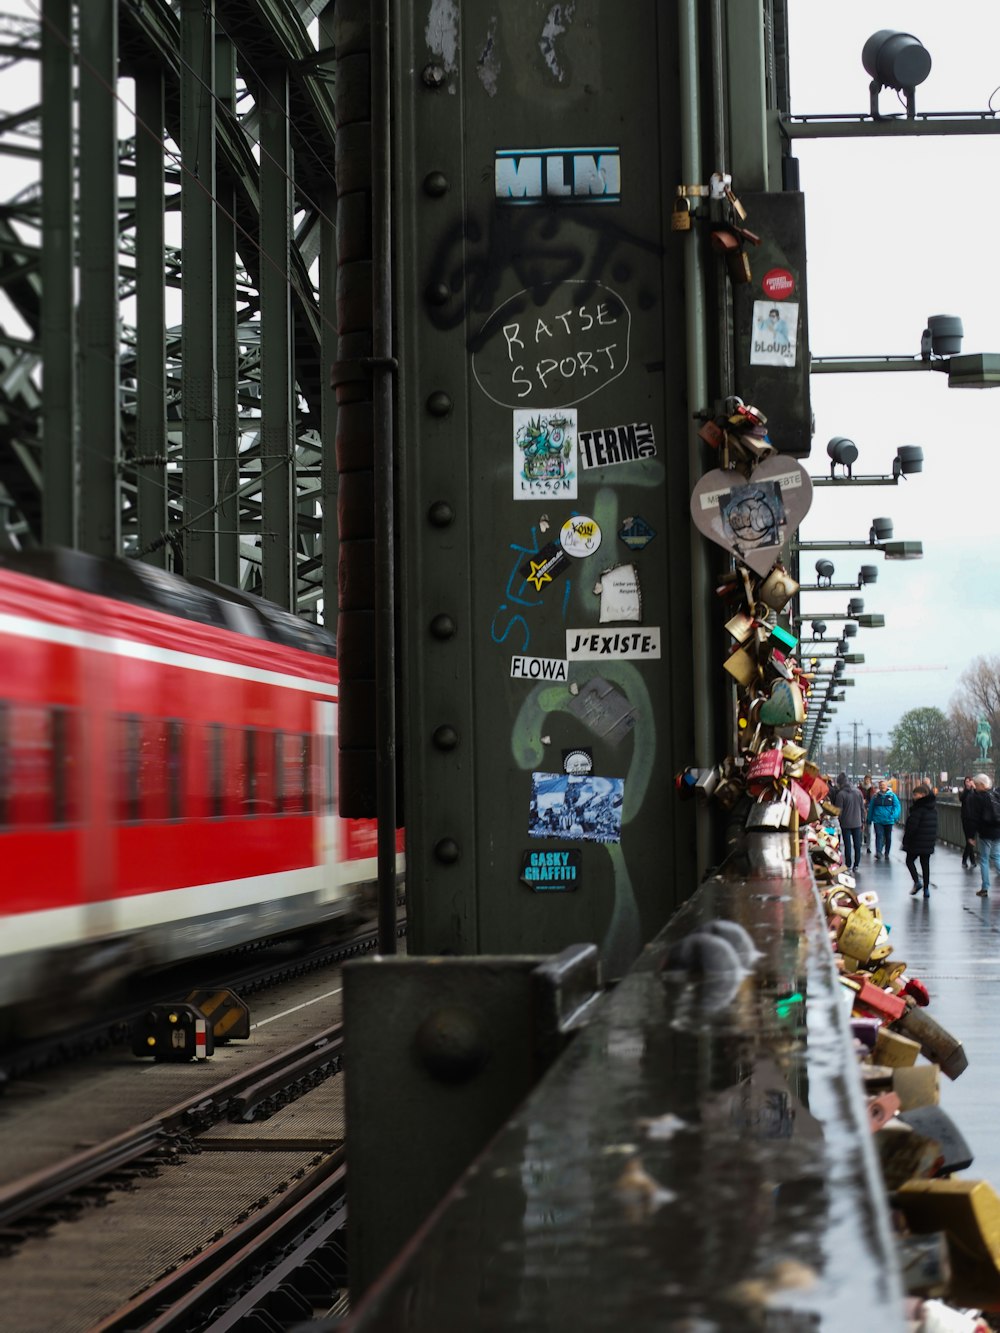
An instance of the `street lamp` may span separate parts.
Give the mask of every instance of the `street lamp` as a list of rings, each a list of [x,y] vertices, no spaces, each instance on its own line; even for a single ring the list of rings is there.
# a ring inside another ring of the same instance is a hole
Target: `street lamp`
[[[835,567],[833,562],[825,558],[817,561],[815,567],[817,574],[817,584],[800,584],[800,591],[853,591],[861,588],[865,585],[876,582],[878,578],[878,567],[874,565],[861,565],[856,583],[833,583]]]
[[[872,80],[870,86],[870,107],[873,121],[883,119],[878,110],[878,96],[884,86],[904,93],[907,119],[913,120],[915,116],[915,87],[926,79],[931,69],[931,56],[919,40],[911,34],[883,29],[868,38],[862,50],[862,64]]]
[[[797,551],[814,550],[837,551],[841,550],[862,551],[871,549],[881,551],[886,559],[919,559],[923,557],[922,541],[913,541],[893,540],[893,521],[885,517],[877,517],[872,520],[867,543],[855,541],[832,540],[828,541],[811,541],[793,540],[792,549]]]
[[[899,446],[893,462],[891,474],[881,474],[853,476],[853,465],[859,453],[857,445],[847,437],[834,437],[828,442],[827,452],[831,460],[830,477],[811,477],[813,486],[874,485],[897,485],[900,479],[922,472],[924,452],[920,446],[910,445]],[[842,471],[842,475],[837,475],[838,466]]]

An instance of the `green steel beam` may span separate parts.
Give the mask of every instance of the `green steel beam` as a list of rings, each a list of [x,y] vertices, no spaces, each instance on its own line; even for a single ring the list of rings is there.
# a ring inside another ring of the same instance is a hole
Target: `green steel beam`
[[[216,270],[216,328],[218,488],[218,577],[226,586],[239,587],[239,540],[240,522],[238,492],[239,402],[239,348],[237,338],[237,277],[236,188],[228,173],[218,173],[216,184],[217,199],[215,248]],[[215,40],[215,86],[218,102],[229,114],[236,114],[236,68],[234,47],[227,36],[217,32]]]
[[[118,492],[120,441],[118,294],[117,141],[117,0],[91,0],[79,29],[80,69],[79,93],[80,259],[79,399],[80,453],[79,543],[82,549],[104,557],[119,554],[120,510]],[[71,473],[62,479],[64,485],[71,484]]]
[[[73,67],[71,43],[71,0],[44,0],[42,14],[42,226],[44,242],[40,253],[43,291],[41,350],[43,361],[42,433],[44,486],[41,536],[45,545],[75,545],[77,488],[73,485],[76,429],[75,397],[76,375],[76,331],[74,313],[74,211],[73,188]]]
[[[216,251],[215,247],[216,191],[216,110],[214,98],[214,25],[212,0],[181,0],[181,149],[183,168],[181,213],[183,254],[182,291],[183,324],[182,328],[184,457],[183,482],[184,510],[183,539],[183,573],[217,578],[217,503],[215,458],[217,446],[216,355]]]

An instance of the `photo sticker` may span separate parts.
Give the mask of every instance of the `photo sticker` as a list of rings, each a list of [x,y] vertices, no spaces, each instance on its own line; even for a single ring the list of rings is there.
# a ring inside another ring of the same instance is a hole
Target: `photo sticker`
[[[795,367],[797,354],[797,331],[799,303],[784,300],[777,304],[767,301],[754,301],[753,308],[750,364]]]
[[[624,779],[534,772],[532,778],[528,834],[533,837],[618,844],[621,840],[621,816],[624,793]]]

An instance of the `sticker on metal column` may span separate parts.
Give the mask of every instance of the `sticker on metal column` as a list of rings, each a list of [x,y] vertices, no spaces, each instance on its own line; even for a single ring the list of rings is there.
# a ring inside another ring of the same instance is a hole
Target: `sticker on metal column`
[[[577,412],[572,408],[546,410],[514,410],[513,415],[513,499],[518,500],[572,499],[577,497],[576,430]]]
[[[638,515],[625,517],[618,533],[619,538],[630,550],[641,551],[656,536],[656,532],[645,519]]]
[[[589,748],[581,747],[562,751],[563,771],[571,776],[582,776],[590,774],[593,769],[593,754]]]
[[[570,565],[570,559],[559,542],[554,541],[547,544],[520,566],[519,572],[524,580],[531,585],[536,592],[541,592],[546,584],[551,583],[555,577],[566,572]]]
[[[535,850],[522,852],[520,880],[535,892],[550,891],[563,892],[576,890],[580,885],[582,868],[582,850],[573,848],[564,851],[550,850]]]
[[[580,463],[583,470],[587,470],[648,459],[656,456],[657,452],[653,428],[650,422],[637,422],[579,432]]]
[[[638,716],[638,711],[617,687],[599,675],[591,679],[569,702],[568,711],[578,718],[594,734],[613,745],[619,745],[633,730]]]
[[[603,624],[617,622],[642,622],[642,598],[637,574],[634,564],[623,564],[604,570],[594,590],[600,597],[599,623]]]
[[[586,516],[573,516],[562,525],[560,536],[560,544],[568,556],[581,559],[593,554],[599,549],[602,539],[601,529],[594,519]]]
[[[561,773],[533,772],[529,814],[528,835],[534,837],[612,843],[621,842],[621,819],[624,794],[624,779],[595,776],[572,776]]]

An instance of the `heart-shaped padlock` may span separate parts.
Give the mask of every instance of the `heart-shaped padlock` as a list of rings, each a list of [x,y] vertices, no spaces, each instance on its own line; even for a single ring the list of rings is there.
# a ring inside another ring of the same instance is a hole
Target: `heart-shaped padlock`
[[[803,467],[794,460],[776,457],[765,460],[752,469],[749,480],[738,470],[714,469],[705,474],[696,485],[691,500],[692,519],[698,529],[760,575],[765,577],[777,562],[783,545],[809,511],[812,497],[812,484]]]

